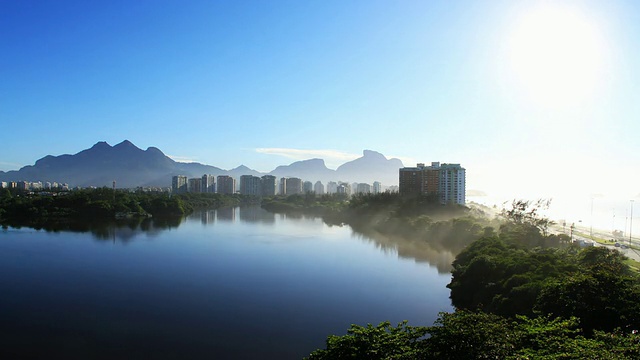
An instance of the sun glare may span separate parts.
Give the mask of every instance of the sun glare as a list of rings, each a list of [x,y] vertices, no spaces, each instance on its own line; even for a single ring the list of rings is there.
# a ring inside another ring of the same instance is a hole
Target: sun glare
[[[597,86],[601,75],[603,53],[604,49],[598,27],[577,9],[546,5],[528,12],[518,20],[509,44],[510,52],[509,57],[511,69],[518,84],[525,91],[528,98],[536,104],[555,107],[573,106],[580,102],[589,100]]]

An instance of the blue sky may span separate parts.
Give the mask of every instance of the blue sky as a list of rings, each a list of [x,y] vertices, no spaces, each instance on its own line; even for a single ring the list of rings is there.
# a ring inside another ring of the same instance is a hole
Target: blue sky
[[[0,170],[15,170],[49,154],[75,153],[103,140],[113,145],[127,139],[142,148],[156,146],[175,159],[192,160],[228,169],[243,164],[263,172],[302,158],[324,157],[332,169],[370,148],[409,164],[435,161],[460,163],[467,168],[467,187],[498,197],[549,197],[584,200],[594,196],[630,199],[640,194],[640,100],[640,4],[635,1],[108,1],[0,1]]]

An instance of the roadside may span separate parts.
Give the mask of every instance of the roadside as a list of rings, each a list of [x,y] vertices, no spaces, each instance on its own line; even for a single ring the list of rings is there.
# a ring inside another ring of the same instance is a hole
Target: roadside
[[[640,271],[640,238],[636,237],[629,238],[629,237],[616,239],[612,235],[600,230],[593,229],[593,232],[590,228],[578,226],[574,227],[572,231],[568,226],[566,227],[556,224],[550,229],[553,233],[560,234],[564,234],[568,236],[572,236],[573,242],[578,242],[583,246],[602,246],[618,250],[634,262],[630,265]]]

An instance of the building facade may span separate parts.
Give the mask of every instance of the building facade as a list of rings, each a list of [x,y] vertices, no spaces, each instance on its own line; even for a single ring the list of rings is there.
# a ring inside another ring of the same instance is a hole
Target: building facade
[[[317,181],[314,185],[314,190],[315,194],[319,195],[323,195],[324,193],[324,186],[321,181]]]
[[[309,181],[304,181],[303,184],[303,193],[309,193],[313,192],[313,183]]]
[[[265,175],[261,177],[261,188],[262,186],[261,192],[262,196],[272,196],[276,195],[276,190],[277,186],[276,177],[272,175]]]
[[[236,193],[236,181],[233,177],[226,175],[218,175],[217,178],[217,182],[216,187],[217,193],[230,195]]]
[[[441,164],[438,162],[432,162],[430,166],[426,166],[422,163],[418,163],[416,167],[407,167],[399,169],[399,193],[406,196],[429,195],[437,196],[440,202],[444,204],[454,203],[464,205],[466,201],[466,186],[465,169],[458,164]]]
[[[188,181],[188,192],[193,193],[201,193],[202,191],[202,179],[200,178],[190,178]]]
[[[299,194],[303,193],[303,182],[301,179],[293,177],[294,178],[287,178],[285,182],[285,195],[290,195]]]
[[[439,190],[440,202],[446,204],[452,203],[464,205],[466,201],[466,184],[465,169],[460,166],[460,164],[443,164],[440,171]]]
[[[250,175],[242,175],[240,178],[240,193],[244,195],[249,195],[260,196],[262,189],[261,182],[261,178],[256,176]]]
[[[382,193],[382,184],[380,182],[376,181],[373,184],[373,193],[375,194]]]
[[[333,194],[337,193],[338,183],[337,183],[333,181],[329,181],[327,184],[327,189],[326,187],[327,194]]]
[[[366,183],[358,183],[356,189],[356,193],[361,194],[367,194],[371,193],[371,185]]]
[[[187,177],[182,175],[176,175],[178,176],[173,176],[172,181],[172,192],[175,193],[186,193],[187,191],[188,184]]]
[[[214,193],[216,192],[215,181],[215,176],[213,175],[208,175],[206,174],[202,176],[202,182],[201,184],[203,193]]]

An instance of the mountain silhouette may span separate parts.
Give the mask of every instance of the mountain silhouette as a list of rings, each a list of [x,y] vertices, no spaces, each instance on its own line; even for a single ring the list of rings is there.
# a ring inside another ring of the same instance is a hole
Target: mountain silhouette
[[[110,187],[115,180],[118,188],[134,188],[140,186],[157,186],[166,187],[170,186],[172,177],[176,175],[184,175],[190,178],[200,177],[204,174],[219,175],[229,175],[239,179],[241,175],[261,176],[266,174],[251,169],[243,165],[231,170],[226,170],[213,166],[196,163],[183,163],[174,161],[156,147],[149,147],[144,151],[127,140],[113,146],[103,141],[97,143],[90,148],[72,155],[68,154],[56,156],[48,155],[36,161],[34,165],[25,166],[17,171],[0,172],[0,181],[34,181],[66,183],[73,187],[105,186]],[[398,184],[398,168],[404,167],[399,159],[388,159],[380,153],[365,149],[362,157],[342,165],[335,170],[328,169],[323,159],[310,159],[279,166],[268,174],[278,177],[297,177],[307,181],[333,181],[368,182],[379,181],[386,185]]]
[[[314,182],[318,180],[325,182],[329,181],[332,179],[336,179],[336,174],[334,170],[327,168],[323,159],[313,158],[315,159],[304,160],[295,162],[289,165],[281,165],[269,173],[277,177],[295,177]]]
[[[377,180],[385,184],[397,184],[399,176],[398,170],[403,167],[403,163],[398,159],[394,158],[388,159],[382,154],[371,150],[363,150],[363,156],[339,166],[336,170],[337,176],[350,182],[369,182],[370,174],[378,174]]]

